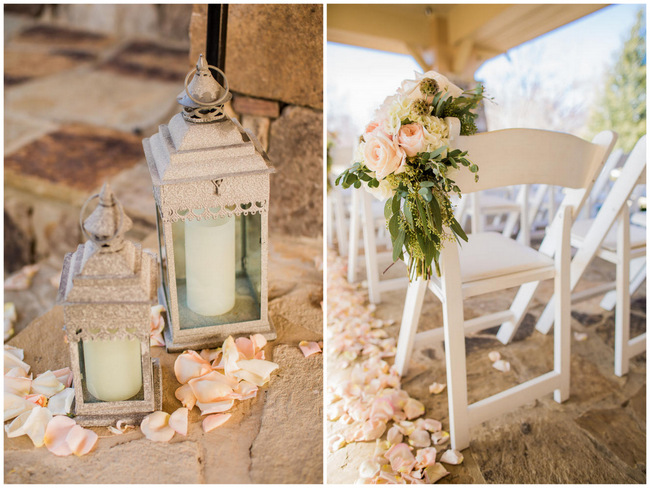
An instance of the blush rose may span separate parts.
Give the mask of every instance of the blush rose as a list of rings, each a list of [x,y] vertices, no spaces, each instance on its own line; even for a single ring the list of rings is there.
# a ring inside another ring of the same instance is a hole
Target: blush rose
[[[411,123],[401,127],[398,134],[398,142],[402,149],[403,149],[407,156],[412,157],[423,151],[426,147],[424,131],[423,127],[419,124],[415,123]]]
[[[377,180],[381,181],[388,175],[395,172],[405,161],[406,155],[403,149],[399,145],[396,140],[394,140],[387,134],[381,130],[373,130],[367,137],[364,149],[364,158],[366,166],[371,170],[375,172]]]

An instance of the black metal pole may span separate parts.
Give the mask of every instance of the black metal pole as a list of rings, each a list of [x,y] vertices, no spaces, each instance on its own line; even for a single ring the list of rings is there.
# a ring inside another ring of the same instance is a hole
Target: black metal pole
[[[215,66],[225,72],[226,50],[227,25],[228,11],[228,4],[208,4],[206,43],[206,61],[211,65]]]

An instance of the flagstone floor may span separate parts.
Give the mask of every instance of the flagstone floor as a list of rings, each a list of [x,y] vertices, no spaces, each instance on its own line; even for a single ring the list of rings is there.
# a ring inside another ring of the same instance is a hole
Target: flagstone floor
[[[473,429],[471,446],[463,452],[465,459],[460,466],[445,466],[451,473],[439,483],[646,483],[646,354],[641,354],[632,360],[629,374],[620,379],[613,374],[613,347],[614,313],[599,308],[600,297],[573,306],[572,330],[588,334],[583,342],[572,337],[571,398],[563,404],[556,404],[550,395],[486,422]],[[547,337],[534,330],[535,323],[552,291],[552,281],[544,282],[513,343],[506,346],[495,340],[496,327],[466,338],[469,401],[474,402],[552,369],[553,345],[552,332]],[[441,343],[418,343],[415,348],[406,376],[402,378],[402,388],[426,406],[425,416],[443,421],[443,429],[448,430],[447,391],[435,396],[428,392],[428,386],[434,382],[446,383],[444,349]],[[372,457],[375,447],[374,441],[350,444],[327,456],[327,483],[352,483],[357,480],[360,463]],[[508,308],[515,289],[466,300],[464,313],[467,318]],[[397,337],[406,290],[382,293],[382,303],[376,306],[375,316],[385,320],[395,320],[395,325],[385,327],[391,337]],[[436,297],[427,292],[418,330],[436,328],[442,325],[441,306]],[[581,289],[614,279],[615,267],[596,259],[577,289]],[[646,329],[645,283],[632,298],[632,337]],[[336,370],[337,361],[331,354],[328,358],[328,388],[345,379],[347,370]],[[507,374],[492,368],[487,354],[497,350],[512,366]],[[403,271],[395,264],[383,278],[399,276]],[[340,430],[341,424],[327,421],[327,432],[332,433]],[[367,298],[367,290],[360,285],[357,291]],[[362,258],[359,277],[365,274]],[[383,270],[391,262],[386,257]]]

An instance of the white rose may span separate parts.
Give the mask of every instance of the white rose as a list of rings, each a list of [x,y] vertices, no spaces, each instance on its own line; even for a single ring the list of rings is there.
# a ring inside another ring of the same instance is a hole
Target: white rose
[[[447,91],[452,97],[456,98],[462,96],[463,90],[449,81],[448,78],[434,71],[429,71],[423,74],[415,72],[416,80],[406,80],[403,82],[399,92],[410,99],[420,99],[424,97],[419,88],[421,81],[426,78],[434,79],[438,84],[440,91]]]
[[[388,181],[385,179],[379,182],[379,186],[376,188],[369,188],[366,182],[362,182],[367,192],[380,201],[384,201],[391,197],[394,193],[394,189]]]

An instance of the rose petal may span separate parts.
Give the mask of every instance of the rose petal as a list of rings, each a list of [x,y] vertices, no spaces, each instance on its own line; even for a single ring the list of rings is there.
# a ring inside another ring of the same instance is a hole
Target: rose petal
[[[246,359],[253,359],[255,355],[255,349],[253,341],[251,339],[244,337],[240,337],[235,339],[235,343],[238,350]]]
[[[169,426],[168,423],[170,415],[165,412],[157,411],[144,418],[140,426],[140,428],[146,438],[155,442],[167,442],[172,439],[175,433],[174,429]]]
[[[574,336],[575,340],[579,342],[586,341],[588,337],[588,335],[587,333],[574,331]]]
[[[47,407],[54,415],[67,415],[71,410],[72,403],[74,399],[75,394],[73,388],[67,388],[51,397],[49,400]]]
[[[252,373],[246,370],[238,370],[233,373],[234,377],[249,382],[258,386],[263,386],[268,382],[270,378],[268,377],[265,378]]]
[[[203,420],[202,425],[204,432],[209,432],[222,425],[228,420],[229,420],[232,414],[218,414],[214,415],[210,415]]]
[[[27,378],[32,379],[32,375],[28,375],[27,371],[24,369],[20,367],[14,367],[9,370],[5,375],[5,377],[14,377]]]
[[[254,376],[250,378],[239,376],[239,377],[257,385],[257,386],[261,386],[268,381],[272,372],[280,367],[278,364],[268,361],[256,359],[249,360],[241,360],[237,361],[237,368],[246,371]],[[256,376],[265,380],[261,384],[259,379],[254,378]]]
[[[409,436],[409,445],[420,448],[425,448],[431,446],[431,441],[430,434],[426,431],[422,429],[415,429]]]
[[[215,371],[209,373],[200,377],[189,380],[188,384],[189,384],[198,402],[205,403],[210,403],[222,398],[227,397],[233,390],[229,383],[225,376]]]
[[[314,342],[300,341],[299,346],[305,357],[308,357],[312,355],[317,354],[322,352],[320,347],[319,347],[318,343]]]
[[[14,368],[21,368],[27,372],[31,371],[30,370],[30,366],[24,362],[5,348],[4,361],[4,375],[9,371]]]
[[[4,393],[4,421],[10,420],[20,415],[25,412],[35,408],[36,405],[22,397],[11,393]]]
[[[26,265],[23,268],[6,279],[4,283],[4,289],[10,291],[21,291],[26,290],[30,287],[33,277],[38,271],[40,268],[40,264]]]
[[[39,375],[32,381],[32,391],[36,393],[42,394],[49,398],[55,394],[63,390],[65,387],[57,378],[52,371],[47,371]]]
[[[66,440],[66,438],[69,432],[76,424],[74,420],[66,416],[54,416],[47,425],[44,438],[44,443],[49,451],[58,456],[66,456],[72,453],[72,451]]]
[[[424,429],[430,432],[439,432],[442,428],[442,424],[438,420],[432,419],[417,419],[415,422],[415,427],[418,428]]]
[[[497,351],[491,351],[490,353],[489,351],[488,357],[491,362],[495,362],[502,358],[501,357],[500,353]]]
[[[387,435],[387,439],[390,444],[397,444],[401,443],[403,439],[403,436],[398,426],[392,426],[389,430]]]
[[[244,380],[239,382],[239,383],[231,396],[233,399],[244,400],[248,399],[253,398],[257,395],[258,387],[254,384]]]
[[[425,468],[434,464],[435,464],[436,460],[437,450],[433,447],[426,447],[428,448],[418,449],[416,456],[417,468]]]
[[[380,464],[372,460],[367,460],[362,462],[359,468],[359,474],[360,478],[364,479],[368,479],[373,477],[377,475],[381,468]]]
[[[66,441],[72,453],[73,453],[77,456],[81,456],[90,452],[96,444],[99,436],[93,431],[89,429],[85,429],[78,425],[74,425],[69,431],[66,437]]]
[[[232,408],[234,404],[234,400],[229,399],[227,400],[218,401],[210,403],[204,403],[198,402],[196,403],[197,407],[201,410],[201,415],[205,415],[210,414],[226,412]]]
[[[14,376],[5,375],[4,380],[4,392],[14,394],[23,397],[29,394],[31,387],[32,379],[24,377]],[[14,368],[12,371],[20,369],[21,368]]]
[[[67,388],[71,387],[73,376],[72,372],[69,366],[61,369],[53,371],[53,373],[58,380]]]
[[[182,407],[173,412],[170,416],[168,423],[168,425],[178,433],[182,435],[186,436],[188,431],[188,419],[189,409]]]
[[[222,354],[221,364],[216,368],[223,369],[226,376],[232,376],[234,372],[241,368],[237,364],[240,358],[239,350],[237,348],[234,339],[230,335],[224,342],[222,348]]]
[[[449,439],[450,438],[449,433],[448,433],[444,431],[439,431],[441,432],[434,432],[431,436],[432,442],[436,445],[440,445],[446,443]]]
[[[174,364],[174,372],[179,383],[185,384],[190,380],[204,375],[211,372],[211,366],[209,362],[205,360],[195,351],[184,351],[180,356],[178,356]]]
[[[48,398],[41,394],[31,394],[26,396],[25,395],[25,399],[41,407],[46,407],[48,404]]]
[[[410,473],[415,465],[416,461],[408,445],[404,443],[398,443],[390,448],[383,456],[390,462],[392,470],[402,473]]]
[[[456,450],[449,449],[443,453],[439,461],[442,462],[453,465],[457,465],[462,463],[464,458],[460,451]]]
[[[502,360],[498,360],[492,364],[493,367],[498,370],[505,373],[510,371],[510,364],[508,361]]]
[[[259,334],[255,334],[250,336],[250,338],[254,345],[256,355],[263,347],[265,347],[267,343],[267,340],[263,335]]]
[[[193,408],[197,400],[190,385],[186,384],[178,388],[175,392],[175,396],[180,402],[181,400],[182,405],[190,410]]]
[[[4,347],[5,354],[10,354],[21,361],[24,360],[24,350],[11,345],[5,344]]]
[[[328,446],[329,452],[334,452],[340,449],[345,446],[346,442],[344,437],[340,434],[333,434],[328,440]]]
[[[445,388],[447,384],[443,384],[435,382],[429,386],[429,392],[432,394],[438,394],[442,392]]]
[[[423,404],[419,401],[410,397],[405,404],[403,409],[406,415],[407,419],[413,419],[420,416],[424,414],[425,408]]]
[[[436,463],[436,464],[430,466],[425,469],[425,479],[426,483],[431,484],[435,483],[442,478],[450,473],[440,464]]]

